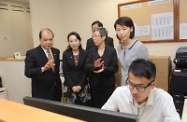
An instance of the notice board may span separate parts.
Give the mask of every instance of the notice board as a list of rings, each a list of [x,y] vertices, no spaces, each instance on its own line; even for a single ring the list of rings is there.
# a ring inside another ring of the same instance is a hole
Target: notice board
[[[181,41],[187,41],[187,9],[186,11],[187,4],[187,0],[180,0],[179,3],[179,7],[180,5],[179,10],[179,15],[180,19],[179,17],[180,27],[180,32],[179,30],[180,36],[179,37]]]
[[[179,39],[180,35],[179,32],[180,28],[179,26],[181,22],[187,23],[187,17],[186,15],[184,20],[184,18],[179,18],[183,16],[187,13],[185,10],[179,10],[179,8],[181,9],[185,9],[185,5],[187,5],[187,0],[141,0],[137,1],[120,4],[118,4],[118,17],[127,16],[129,16],[133,20],[135,27],[135,34],[136,38],[145,43],[160,43],[171,42],[186,41],[184,40]]]

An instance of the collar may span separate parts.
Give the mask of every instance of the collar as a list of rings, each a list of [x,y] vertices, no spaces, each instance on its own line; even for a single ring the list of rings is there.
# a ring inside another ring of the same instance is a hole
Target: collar
[[[139,40],[136,40],[132,41],[130,45],[127,46],[128,51],[129,50],[132,49],[132,48],[138,41]],[[124,47],[121,43],[121,49],[124,49]]]
[[[138,40],[134,40],[128,47],[129,50],[135,45]]]
[[[149,96],[147,101],[147,105],[153,105],[154,103],[154,93],[156,89],[155,87],[154,89],[152,89]]]
[[[41,47],[46,54],[47,54],[47,49],[46,49],[41,46]],[[52,53],[51,49],[49,49],[50,53]]]

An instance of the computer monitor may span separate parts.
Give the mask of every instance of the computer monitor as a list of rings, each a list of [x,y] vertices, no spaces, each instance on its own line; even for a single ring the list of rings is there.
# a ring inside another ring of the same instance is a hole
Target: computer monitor
[[[58,102],[47,100],[37,98],[29,97],[25,97],[23,98],[24,104],[42,109],[52,112],[68,116],[82,120],[90,122],[138,122],[137,115],[128,114],[124,113],[108,111],[99,109],[100,108],[96,108],[84,106],[72,104],[70,104]]]

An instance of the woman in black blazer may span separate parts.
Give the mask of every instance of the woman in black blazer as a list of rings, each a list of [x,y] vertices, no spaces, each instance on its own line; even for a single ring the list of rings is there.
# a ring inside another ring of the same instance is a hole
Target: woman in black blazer
[[[116,73],[118,69],[117,56],[116,49],[108,46],[106,46],[105,41],[107,37],[107,30],[104,28],[96,28],[98,29],[94,29],[93,35],[93,39],[94,43],[96,46],[89,50],[89,53],[86,62],[86,69],[89,73],[89,81],[91,89],[91,93],[93,105],[93,107],[101,108],[113,92],[115,88],[115,80],[116,82],[115,75],[115,71]]]
[[[69,92],[75,93],[72,95],[76,95],[73,97],[75,97],[73,103],[78,104],[82,104],[82,103],[79,98],[79,94],[84,87],[88,82],[87,81],[87,76],[85,70],[85,64],[87,55],[86,51],[82,49],[81,42],[81,38],[79,34],[75,32],[72,32],[68,34],[67,39],[69,44],[67,48],[63,53],[63,63],[62,67],[65,79],[65,84],[68,88],[71,91]]]

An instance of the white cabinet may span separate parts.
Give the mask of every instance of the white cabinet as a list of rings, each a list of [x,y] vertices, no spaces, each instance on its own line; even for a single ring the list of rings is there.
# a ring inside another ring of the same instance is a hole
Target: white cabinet
[[[23,103],[23,97],[27,96],[31,96],[31,79],[24,76],[24,60],[21,61],[21,59],[19,60],[0,60],[0,75],[2,78],[2,83],[3,87],[7,89],[6,91],[7,91],[8,100],[14,101],[19,103]],[[1,110],[1,106],[0,104],[0,108]]]
[[[0,88],[0,98],[8,99],[7,95],[7,91],[6,88]]]
[[[10,56],[13,55],[13,52],[20,52],[24,55],[28,49],[34,48],[33,47],[32,30],[31,26],[30,13],[30,9],[28,4],[24,4],[22,3],[4,0],[0,0],[0,43],[0,57]]]
[[[0,51],[0,57],[3,56],[8,56],[8,54],[11,54],[12,55],[14,50],[12,49],[14,49],[14,45],[12,33],[11,28],[11,20],[10,11],[9,13],[8,8],[6,9],[7,6],[3,5],[5,6],[0,5]],[[5,8],[3,9],[1,9],[1,8]]]

